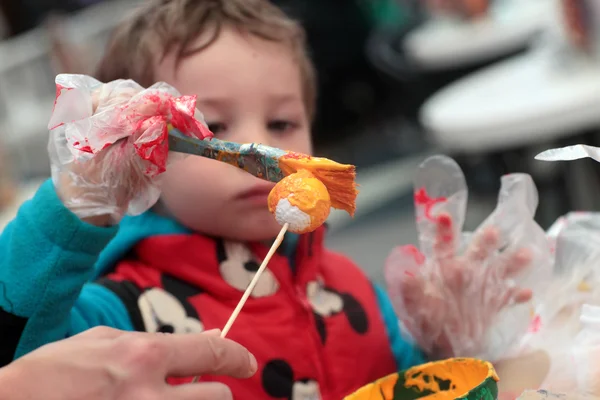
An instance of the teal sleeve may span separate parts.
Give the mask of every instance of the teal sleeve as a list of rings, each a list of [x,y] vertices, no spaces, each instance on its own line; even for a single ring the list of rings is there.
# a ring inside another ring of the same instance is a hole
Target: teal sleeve
[[[390,342],[391,348],[395,358],[398,370],[406,369],[426,362],[426,359],[423,353],[414,343],[412,339],[402,334],[399,321],[396,315],[389,297],[383,288],[375,284],[375,289],[379,308],[386,327],[388,338]]]
[[[113,323],[118,320],[125,325],[122,315],[124,306],[106,290],[87,283],[93,273],[94,265],[101,251],[115,235],[118,228],[100,228],[85,223],[63,206],[55,191],[51,181],[47,181],[40,188],[33,198],[22,205],[16,217],[5,229],[0,236],[0,284],[0,308],[3,314],[15,316],[26,321],[15,347],[14,356],[18,357],[47,343],[61,339],[99,323]],[[9,329],[1,324],[4,319],[0,318],[0,330]]]
[[[107,326],[123,330],[130,331],[134,330],[129,314],[125,306],[119,297],[113,292],[103,286],[92,283],[88,283],[84,287],[74,306],[71,311],[69,336],[79,333],[96,326]]]

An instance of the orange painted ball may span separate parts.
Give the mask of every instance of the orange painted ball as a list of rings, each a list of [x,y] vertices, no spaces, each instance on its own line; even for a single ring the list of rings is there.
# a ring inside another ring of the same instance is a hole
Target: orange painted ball
[[[299,234],[311,232],[315,230],[325,222],[329,215],[331,206],[330,194],[324,184],[311,173],[307,170],[301,170],[284,178],[273,188],[268,197],[268,204],[270,212],[273,213],[278,223],[282,225],[288,222],[290,231]]]

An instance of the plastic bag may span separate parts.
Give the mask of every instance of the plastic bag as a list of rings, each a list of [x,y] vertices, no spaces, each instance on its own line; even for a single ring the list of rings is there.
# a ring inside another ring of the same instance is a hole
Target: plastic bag
[[[600,307],[585,304],[582,308],[581,319],[582,329],[575,339],[575,344],[573,352],[577,381],[577,393],[580,398],[600,398],[600,357]]]
[[[385,277],[392,302],[403,326],[424,351],[432,353],[442,337],[447,339],[452,352],[443,357],[454,356],[475,357],[491,360],[500,359],[527,332],[533,317],[533,302],[515,305],[512,296],[515,287],[531,288],[535,296],[542,292],[552,273],[552,258],[549,245],[544,232],[533,219],[538,200],[537,191],[530,176],[525,174],[511,174],[503,177],[496,210],[472,233],[462,232],[466,212],[468,192],[464,175],[455,160],[442,156],[434,156],[423,162],[416,173],[415,184],[416,223],[419,235],[419,250],[412,246],[402,246],[393,250],[386,261]],[[444,256],[436,252],[438,225],[436,218],[443,213],[449,214],[453,222],[454,234],[442,239],[452,241],[458,255],[461,268],[468,269],[471,274],[461,277],[460,290],[447,277]],[[482,259],[477,256],[469,259],[465,254],[489,227],[494,227],[499,235],[498,250],[492,252]],[[528,267],[516,276],[507,276],[506,258],[523,248],[529,249],[531,258]],[[413,278],[420,281],[426,296],[422,304],[411,304],[404,289]]]
[[[591,324],[586,328],[584,321],[597,312],[593,307],[600,305],[600,233],[600,214],[575,212],[560,218],[548,231],[549,238],[555,242],[555,261],[553,277],[545,292],[537,297],[536,316],[530,331],[523,339],[511,364],[497,367],[499,372],[507,371],[512,375],[521,376],[522,384],[520,389],[543,389],[570,395],[577,394],[577,399],[581,393],[577,380],[585,373],[584,361],[576,361],[592,350],[589,344],[578,355],[573,352],[581,345],[582,332],[590,332]],[[525,360],[531,358],[534,353],[543,353],[535,367],[520,369]],[[501,390],[506,386],[516,387],[514,383],[504,380],[500,384]],[[545,371],[542,379],[532,376],[541,370]],[[600,335],[597,325],[594,335]],[[599,361],[600,354],[595,353]]]
[[[166,169],[167,164],[183,157],[168,152],[168,123],[186,134],[200,139],[213,136],[205,125],[201,113],[195,108],[196,96],[182,96],[172,87],[165,83],[158,83],[147,89],[130,80],[119,80],[104,84],[86,75],[58,75],[56,79],[56,99],[53,112],[48,126],[50,131],[49,148],[53,181],[59,192],[69,194],[62,196],[66,206],[81,218],[102,215],[110,215],[117,221],[125,214],[136,215],[146,211],[157,201],[160,194],[157,177]]]
[[[600,213],[592,213],[574,212],[558,219],[548,231],[549,239],[554,241],[555,253],[554,274],[547,293],[539,299],[540,303],[536,309],[542,324],[550,323],[557,315],[564,314],[577,316],[579,308],[585,303],[596,304],[600,305],[600,271],[597,271],[600,266]]]
[[[600,398],[600,382],[598,378],[600,374],[600,307],[587,304],[584,304],[577,315],[577,335],[567,338],[561,334],[564,329],[558,325],[555,330],[560,334],[551,336],[551,332],[546,332],[545,349],[550,356],[550,366],[546,377],[538,388],[556,393],[561,393],[579,400]]]

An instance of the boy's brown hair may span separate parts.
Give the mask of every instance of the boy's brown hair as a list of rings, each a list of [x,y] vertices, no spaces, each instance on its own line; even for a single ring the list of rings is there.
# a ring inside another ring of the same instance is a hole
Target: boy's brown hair
[[[306,52],[305,34],[301,26],[289,18],[276,6],[266,0],[147,0],[148,4],[143,6],[139,11],[119,25],[113,33],[103,58],[96,71],[96,78],[103,82],[108,82],[118,79],[132,79],[145,87],[153,85],[155,77],[154,65],[170,52],[175,51],[179,61],[208,47],[217,39],[222,28],[228,26],[270,41],[281,43],[290,48],[297,60],[301,73],[304,101],[309,118],[313,117],[316,99],[316,87],[314,67]],[[208,39],[199,46],[191,48],[196,39],[208,32]]]

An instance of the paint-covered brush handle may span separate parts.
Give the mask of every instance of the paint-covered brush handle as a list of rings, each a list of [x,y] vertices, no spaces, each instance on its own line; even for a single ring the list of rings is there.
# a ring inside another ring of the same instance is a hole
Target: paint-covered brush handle
[[[279,165],[279,158],[288,152],[275,148],[254,143],[248,144],[241,144],[221,140],[214,138],[210,138],[202,140],[191,137],[185,135],[177,129],[171,128],[169,131],[169,150],[172,151],[200,156],[223,162],[241,169],[259,178],[273,182],[279,182],[285,176]]]

